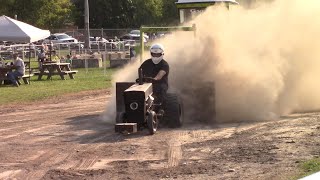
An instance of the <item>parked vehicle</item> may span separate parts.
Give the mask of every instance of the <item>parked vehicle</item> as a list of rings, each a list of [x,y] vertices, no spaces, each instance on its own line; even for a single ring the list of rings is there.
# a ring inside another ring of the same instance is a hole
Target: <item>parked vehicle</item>
[[[140,37],[140,30],[134,30],[130,31],[129,35],[134,36]],[[144,38],[148,41],[149,40],[149,36],[146,34],[144,34]]]
[[[127,34],[121,37],[120,38],[121,41],[133,40],[138,43],[140,42],[140,35],[138,36],[130,34]],[[144,43],[147,43],[148,41],[144,36],[143,42],[144,40]]]
[[[79,45],[82,49],[84,45],[83,44],[79,44],[79,41],[76,39],[64,33],[57,33],[50,35],[48,38],[44,39],[43,43],[47,43],[48,44],[52,42],[54,44],[60,44],[62,48],[63,47],[70,47],[68,46],[75,47],[79,47]]]
[[[127,40],[133,40],[137,42],[137,43],[140,42],[140,30],[131,30],[133,31],[129,31],[131,32],[120,37],[120,40],[126,41]],[[149,40],[149,36],[145,34],[144,35],[143,39],[144,43],[147,43]]]
[[[107,46],[108,50],[109,48],[116,49],[118,46],[118,42],[111,42],[106,39],[102,37],[90,37],[90,42],[91,48],[94,48],[98,46],[102,47]]]
[[[84,34],[79,32],[75,30],[73,31],[69,31],[63,32],[66,34],[72,37],[73,37],[78,40],[82,42],[84,42],[85,38],[85,35]]]

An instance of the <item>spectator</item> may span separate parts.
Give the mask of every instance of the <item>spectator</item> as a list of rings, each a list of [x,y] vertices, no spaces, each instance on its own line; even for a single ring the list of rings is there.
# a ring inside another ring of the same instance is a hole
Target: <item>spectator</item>
[[[60,57],[57,55],[55,50],[53,51],[52,52],[51,57],[51,61],[53,61],[59,63],[60,63]]]
[[[135,54],[136,54],[134,49],[135,48],[130,46],[129,50],[130,52],[130,61],[134,61],[135,59]]]
[[[19,87],[19,82],[18,84],[17,79],[20,75],[20,77],[24,75],[25,73],[25,65],[22,59],[18,57],[18,54],[17,53],[13,54],[13,64],[8,66],[10,67],[8,68],[15,69],[15,71],[13,71],[9,72],[7,76],[8,76],[8,79],[12,82],[13,86],[18,87]]]
[[[70,55],[68,54],[66,57],[65,61],[66,63],[70,63],[70,67],[72,67],[72,60]]]
[[[45,60],[46,60],[46,56],[45,51],[43,48],[41,48],[39,53],[38,54],[38,59],[39,69],[42,69],[42,66]]]

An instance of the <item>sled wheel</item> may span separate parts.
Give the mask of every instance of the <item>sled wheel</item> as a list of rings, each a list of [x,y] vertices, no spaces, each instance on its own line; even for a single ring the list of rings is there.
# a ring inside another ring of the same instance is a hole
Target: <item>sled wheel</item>
[[[158,125],[157,116],[156,118],[156,113],[153,111],[151,111],[148,116],[147,119],[147,124],[150,135],[152,135],[156,132]]]
[[[177,128],[182,126],[183,122],[183,105],[181,100],[178,96],[178,95],[171,93],[167,93],[165,101],[165,105],[164,116],[163,118],[170,128]]]

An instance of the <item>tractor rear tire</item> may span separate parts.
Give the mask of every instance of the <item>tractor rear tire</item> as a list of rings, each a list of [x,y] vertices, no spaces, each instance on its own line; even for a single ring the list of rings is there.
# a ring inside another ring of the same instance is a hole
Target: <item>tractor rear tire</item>
[[[165,96],[164,111],[164,115],[163,119],[165,123],[167,123],[170,128],[178,128],[182,126],[183,124],[183,116],[184,114],[183,109],[183,105],[181,100],[178,95],[177,95],[173,93],[167,93],[166,98]]]
[[[156,134],[154,133],[157,131],[158,123],[157,117],[155,112],[153,111],[151,111],[148,116],[147,119],[147,124],[150,135]]]

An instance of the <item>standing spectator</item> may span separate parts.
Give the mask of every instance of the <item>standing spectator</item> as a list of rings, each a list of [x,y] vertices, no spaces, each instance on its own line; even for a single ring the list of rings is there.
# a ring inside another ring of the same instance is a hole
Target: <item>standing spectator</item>
[[[42,69],[42,66],[46,58],[46,56],[45,51],[42,47],[40,51],[38,54],[38,59],[39,69]]]
[[[66,57],[65,61],[66,63],[70,63],[70,67],[72,67],[72,60],[70,55],[68,54]]]
[[[136,54],[134,49],[135,48],[130,46],[129,50],[130,52],[130,60],[131,62],[135,60],[135,54]]]
[[[7,76],[8,76],[8,79],[12,82],[13,86],[19,87],[19,85],[17,81],[17,79],[19,76],[23,76],[25,73],[25,66],[24,61],[20,58],[19,58],[17,53],[13,54],[13,64],[8,66],[10,67],[8,68],[15,69],[15,71],[13,71],[9,72]]]

